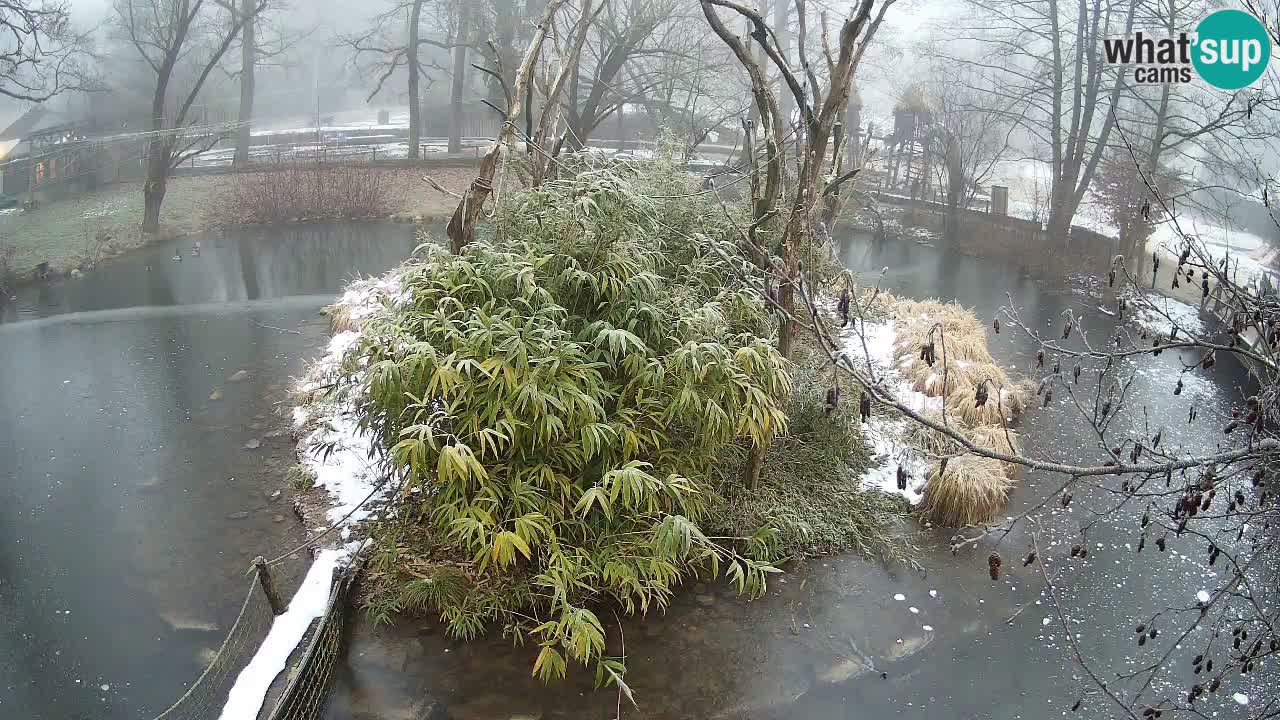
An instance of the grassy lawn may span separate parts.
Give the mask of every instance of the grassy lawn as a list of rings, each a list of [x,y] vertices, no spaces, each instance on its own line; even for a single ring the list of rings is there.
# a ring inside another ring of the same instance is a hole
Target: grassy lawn
[[[171,178],[161,216],[162,230],[155,238],[147,238],[139,231],[143,210],[142,182],[131,182],[108,186],[91,193],[48,203],[29,211],[17,209],[0,213],[0,261],[8,257],[10,270],[24,278],[41,262],[48,262],[54,272],[64,273],[76,268],[86,269],[96,262],[114,256],[152,240],[198,232],[216,223],[230,186],[245,177],[239,174],[214,175]],[[387,167],[378,169],[388,175],[388,186],[393,197],[394,217],[432,217],[451,212],[457,200],[432,189],[422,180],[423,168]],[[427,170],[439,184],[456,192],[464,188],[474,174],[474,169],[449,167]]]

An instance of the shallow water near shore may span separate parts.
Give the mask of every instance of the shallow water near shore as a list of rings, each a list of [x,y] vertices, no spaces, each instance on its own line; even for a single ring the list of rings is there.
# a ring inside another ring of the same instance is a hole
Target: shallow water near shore
[[[83,277],[23,290],[0,322],[0,443],[3,552],[0,556],[0,718],[149,718],[182,693],[233,620],[243,596],[245,565],[254,555],[298,543],[302,530],[277,498],[294,451],[284,417],[287,380],[324,349],[326,325],[316,314],[351,276],[384,271],[406,256],[417,243],[407,226],[314,226],[203,236],[199,255],[192,255],[192,238],[145,248]],[[1037,574],[1018,563],[1035,529],[1051,572],[1062,575],[1064,609],[1085,657],[1107,673],[1135,671],[1167,645],[1134,646],[1131,621],[1160,610],[1193,606],[1196,592],[1218,586],[1195,542],[1174,541],[1166,554],[1135,553],[1136,529],[1109,516],[1112,495],[1080,492],[1069,510],[1053,509],[1038,528],[1021,526],[999,543],[1007,573],[995,584],[986,576],[987,545],[951,556],[945,531],[922,531],[924,572],[893,568],[847,554],[790,564],[757,602],[738,597],[719,579],[690,584],[665,614],[617,620],[603,611],[613,647],[625,648],[637,709],[611,690],[592,690],[590,669],[572,668],[568,680],[546,687],[530,675],[534,651],[513,646],[496,632],[469,644],[453,640],[431,619],[405,619],[390,627],[372,626],[358,613],[324,715],[328,720],[602,718],[643,718],[1045,717],[1062,715],[1083,696],[1080,717],[1113,717],[1112,710],[1072,666],[1062,626]],[[857,235],[842,249],[846,264],[872,283],[886,265],[884,287],[903,295],[957,299],[988,320],[1011,292],[1025,319],[1055,329],[1067,306],[1084,316],[1084,329],[1105,336],[1116,320],[1095,309],[1104,299],[1078,282],[1037,279],[1012,268],[908,241],[878,244]],[[1223,360],[1212,373],[1195,372],[1180,398],[1170,393],[1177,355],[1144,360],[1127,421],[1165,428],[1166,441],[1204,452],[1222,437],[1213,421],[1185,424],[1187,404],[1196,401],[1203,417],[1228,410],[1248,381],[1241,369]],[[1060,403],[1028,414],[1019,424],[1029,452],[1096,463],[1103,452],[1081,430],[1079,417]],[[1028,373],[1036,346],[1008,331],[989,337],[993,354],[1010,369]],[[1230,697],[1274,678],[1251,677],[1200,703],[1205,712],[1231,718],[1243,710]],[[1030,474],[1012,500],[1010,515],[1039,499],[1061,480]],[[308,559],[304,555],[284,567],[283,590],[291,592]],[[1067,558],[1084,525],[1091,554],[1085,563]],[[1178,687],[1160,687],[1155,697],[1174,697]],[[1190,663],[1177,677],[1190,683]]]
[[[316,314],[351,276],[382,272],[407,256],[416,243],[411,225],[266,227],[190,237],[137,250],[86,275],[24,289],[0,313],[0,479],[0,717],[39,720],[151,718],[183,694],[222,642],[246,595],[246,568],[255,554],[276,555],[302,542],[303,532],[281,491],[295,454],[288,419],[288,381],[326,344],[327,323]],[[304,551],[277,571],[282,592],[291,593],[309,559]]]
[[[1036,718],[1069,715],[1072,704],[1081,700],[1080,717],[1112,718],[1117,712],[1073,664],[1066,632],[1073,634],[1086,660],[1106,677],[1137,670],[1160,656],[1174,627],[1192,619],[1196,593],[1222,582],[1203,561],[1201,544],[1174,540],[1166,553],[1134,551],[1139,538],[1132,508],[1112,513],[1117,497],[1109,491],[1078,492],[1068,510],[1054,503],[1035,526],[1020,525],[998,544],[1007,568],[998,583],[988,579],[986,561],[992,542],[951,555],[946,530],[921,530],[923,572],[889,567],[850,554],[790,564],[764,597],[751,603],[711,579],[685,588],[665,614],[615,620],[605,611],[611,649],[624,649],[637,708],[611,690],[592,690],[592,670],[571,667],[567,680],[546,687],[530,675],[535,649],[514,647],[496,631],[467,644],[448,638],[432,619],[403,619],[391,626],[375,626],[359,617],[324,716],[327,720],[585,718],[657,718],[831,718],[931,717]],[[845,242],[841,258],[870,285],[887,265],[882,287],[901,295],[956,300],[989,320],[1011,295],[1025,321],[1051,333],[1060,327],[1062,310],[1073,308],[1086,331],[1106,338],[1117,321],[1097,308],[1105,298],[1075,281],[1031,277],[1014,268],[906,240],[881,244],[859,235]],[[1197,370],[1182,397],[1172,396],[1173,376],[1181,366],[1175,352],[1143,360],[1122,422],[1165,432],[1165,442],[1189,451],[1212,451],[1222,435],[1212,419],[1186,425],[1187,405],[1195,401],[1203,418],[1227,412],[1249,382],[1242,368],[1222,361],[1210,375]],[[1029,454],[1090,463],[1102,462],[1104,450],[1086,434],[1078,413],[1062,402],[1029,413],[1017,424]],[[1008,330],[989,337],[992,353],[1004,366],[1029,375],[1037,345]],[[1225,682],[1223,692],[1200,702],[1201,710],[1229,718],[1246,711],[1232,697],[1271,679],[1256,676]],[[1014,561],[1030,550],[1032,532],[1061,590],[1065,629],[1036,569]],[[1063,479],[1030,472],[1007,509],[1012,516],[1054,490]],[[1169,609],[1165,636],[1140,648],[1134,642],[1132,622]],[[1192,682],[1190,661],[1169,685],[1159,681],[1147,699],[1175,698]],[[1090,548],[1087,560],[1070,560],[1070,546],[1081,541]]]

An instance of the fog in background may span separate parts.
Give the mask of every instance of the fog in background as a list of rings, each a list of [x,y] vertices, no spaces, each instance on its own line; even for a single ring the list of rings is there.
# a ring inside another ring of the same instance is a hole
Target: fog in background
[[[1007,184],[1016,203],[1042,204],[1049,185],[1049,147],[1042,128],[1027,120],[1038,108],[1014,96],[1037,97],[1030,90],[1009,85],[1039,57],[1010,55],[993,59],[993,48],[1006,39],[987,31],[1020,13],[1035,12],[1034,2],[993,3],[902,0],[891,8],[854,81],[863,105],[859,131],[887,135],[893,128],[894,108],[913,92],[935,107],[960,86],[972,91],[946,100],[953,105],[979,105],[1008,123],[1004,147],[988,171],[970,181]],[[709,146],[725,131],[736,134],[738,118],[750,111],[745,74],[710,31],[694,0],[613,0],[583,52],[581,85],[571,97],[566,126],[587,145],[592,137],[643,137],[645,127],[666,127],[679,134],[704,135]],[[399,128],[409,124],[410,89],[403,53],[412,1],[292,0],[286,4],[269,2],[255,26],[265,54],[257,66],[252,125],[254,132],[325,125],[374,124],[381,116]],[[467,131],[482,137],[497,120],[481,101],[501,98],[499,85],[470,67],[473,62],[494,68],[493,44],[510,76],[536,14],[537,0],[421,0],[419,107],[425,137],[447,132],[459,21],[466,18],[465,81],[460,89]],[[98,132],[143,130],[148,120],[155,75],[125,38],[113,0],[71,0],[72,25],[90,34],[98,92],[65,92],[45,105]],[[1276,138],[1258,127],[1262,115],[1225,130],[1183,143],[1160,156],[1159,162],[1203,185],[1225,187],[1231,199],[1199,193],[1187,198],[1242,216],[1253,234],[1265,236],[1265,217],[1240,196],[1258,197],[1265,178],[1280,176]],[[188,123],[235,123],[239,106],[238,50],[233,47],[204,85]],[[1193,125],[1232,99],[1198,86],[1176,89],[1171,108]],[[1126,89],[1124,122],[1141,129],[1160,97],[1150,88]],[[810,52],[815,52],[821,12],[835,18],[848,11],[849,2],[810,0]],[[1276,62],[1255,93],[1276,124]],[[1181,2],[1176,27],[1188,30],[1214,3]],[[7,98],[0,101],[0,123],[7,127],[32,104]],[[1135,20],[1135,28],[1163,35],[1157,2]],[[623,48],[623,63],[608,71],[607,62],[639,26],[649,28],[632,47]],[[194,79],[194,62],[175,71],[173,87],[179,92]],[[1079,212],[1087,218],[1095,199],[1090,189]],[[603,93],[593,90],[604,67]],[[1109,111],[1102,109],[1088,135]],[[787,28],[797,30],[793,10]]]

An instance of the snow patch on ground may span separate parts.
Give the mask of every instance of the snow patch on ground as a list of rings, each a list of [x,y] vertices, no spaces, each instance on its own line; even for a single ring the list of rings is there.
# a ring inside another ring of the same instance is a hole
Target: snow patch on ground
[[[82,214],[82,218],[88,220],[103,218],[114,215],[123,207],[124,203],[118,199],[114,201],[105,201],[97,204],[85,210]]]
[[[351,409],[351,398],[333,400],[329,397],[312,397],[311,401],[294,409],[295,427],[311,428],[299,445],[298,452],[302,465],[313,473],[316,487],[322,487],[329,493],[331,504],[326,518],[330,524],[344,523],[342,538],[349,538],[351,527],[368,518],[372,506],[386,490],[377,488],[384,473],[374,457],[373,440],[359,428]],[[382,277],[357,281],[351,284],[333,307],[334,313],[342,313],[354,328],[386,305],[397,306],[406,301],[407,293],[403,292],[397,274],[391,273]],[[298,382],[298,391],[305,396],[312,395],[338,378],[345,357],[360,342],[361,334],[357,328],[336,333],[331,339],[324,356],[310,366],[306,375]]]
[[[1192,217],[1180,219],[1177,229],[1170,223],[1164,223],[1157,227],[1148,241],[1148,251],[1162,251],[1172,257],[1176,257],[1185,244],[1183,234],[1195,238],[1199,249],[1214,263],[1219,263],[1225,257],[1230,262],[1228,274],[1232,282],[1244,285],[1269,271],[1252,257],[1250,253],[1269,246],[1271,242],[1261,236]]]
[[[1172,329],[1176,326],[1181,337],[1189,335],[1200,338],[1208,334],[1208,330],[1201,319],[1199,307],[1152,292],[1144,292],[1141,297],[1135,297],[1131,292],[1127,298],[1130,311],[1130,320],[1153,333],[1158,333],[1167,337]]]
[[[285,613],[275,618],[267,636],[249,664],[238,675],[218,720],[241,720],[258,717],[268,691],[273,681],[285,668],[289,657],[300,643],[312,621],[322,616],[328,608],[332,580],[339,565],[346,562],[359,548],[359,543],[352,543],[344,547],[321,550],[315,558],[301,586],[290,602]]]
[[[345,330],[332,336],[323,356],[309,366],[306,375],[295,384],[298,396],[308,398],[292,411],[295,427],[309,430],[298,445],[299,462],[314,474],[315,486],[325,488],[331,501],[326,518],[330,525],[342,524],[341,537],[348,541],[352,527],[368,517],[384,489],[378,488],[384,474],[375,457],[372,438],[361,431],[352,411],[352,398],[341,395],[324,395],[318,391],[340,377],[346,356],[361,340],[360,330]],[[302,584],[285,613],[275,619],[268,634],[252,660],[239,675],[218,720],[241,720],[258,716],[272,682],[282,672],[313,621],[327,612],[333,575],[363,547],[361,540],[318,552]],[[402,303],[406,299],[397,276],[393,272],[383,277],[352,282],[332,310],[343,313],[354,327],[384,306]]]
[[[913,505],[920,502],[930,463],[921,453],[909,446],[905,439],[909,421],[901,417],[875,415],[864,425],[865,437],[872,444],[873,456],[880,462],[879,466],[868,470],[862,478],[864,486],[877,489],[887,493],[900,495]],[[918,412],[941,406],[941,399],[930,397],[919,392],[899,374],[893,358],[893,350],[897,336],[894,320],[865,325],[860,329],[847,329],[842,336],[844,350],[853,363],[861,369],[874,368],[875,377],[905,404]],[[897,489],[897,470],[901,464],[909,475],[907,489]]]
[[[361,432],[353,418],[345,415],[326,418],[319,427],[302,440],[304,451],[303,464],[314,473],[316,487],[323,487],[329,493],[331,504],[326,516],[330,523],[335,524],[346,521],[347,526],[341,531],[344,539],[349,536],[350,526],[359,523],[368,517],[371,511],[369,500],[377,493],[380,474],[377,464],[371,460],[372,443],[368,435]],[[326,457],[321,449],[333,448]]]

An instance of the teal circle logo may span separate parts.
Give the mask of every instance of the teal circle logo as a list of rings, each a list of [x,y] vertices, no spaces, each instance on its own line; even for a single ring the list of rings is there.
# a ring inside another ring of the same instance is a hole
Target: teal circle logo
[[[1271,54],[1271,43],[1266,29],[1256,16],[1240,10],[1226,9],[1211,13],[1199,23],[1192,58],[1193,64],[1200,76],[1211,85],[1221,89],[1232,90],[1243,88],[1256,81],[1264,73]]]

